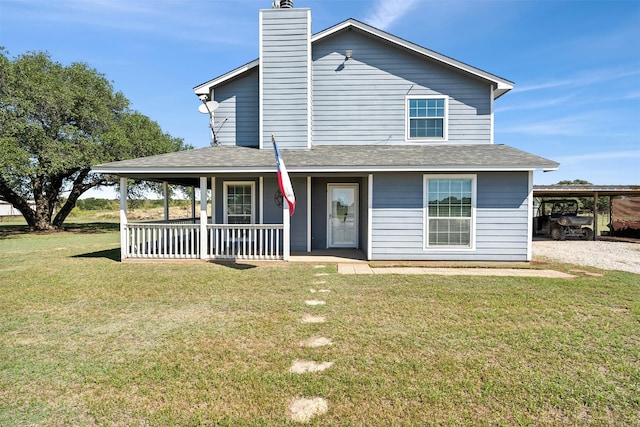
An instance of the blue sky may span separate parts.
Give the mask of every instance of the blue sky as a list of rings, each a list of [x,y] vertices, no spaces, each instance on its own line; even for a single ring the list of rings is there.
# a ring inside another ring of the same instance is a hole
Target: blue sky
[[[495,102],[495,141],[561,162],[560,171],[535,174],[535,184],[550,184],[567,179],[584,179],[596,184],[640,184],[640,0],[622,1],[554,0],[461,0],[439,1],[413,0],[294,0],[295,7],[311,7],[314,34],[351,17],[433,50],[515,82],[515,88]],[[208,118],[196,111],[200,103],[191,88],[258,57],[258,10],[272,6],[269,0],[0,0],[0,46],[5,46],[11,57],[30,51],[48,51],[54,60],[62,63],[85,62],[105,75],[132,103],[132,107],[159,123],[164,131],[198,148],[209,145]]]

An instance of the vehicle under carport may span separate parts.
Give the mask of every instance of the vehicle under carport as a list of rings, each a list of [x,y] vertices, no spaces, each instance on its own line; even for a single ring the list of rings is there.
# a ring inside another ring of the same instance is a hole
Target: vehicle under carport
[[[599,197],[604,196],[609,198],[609,212],[612,212],[611,205],[615,197],[640,197],[640,185],[573,185],[536,185],[533,189],[533,197],[539,200],[544,199],[560,199],[583,198],[588,197],[593,198],[593,206],[597,207]],[[595,208],[593,214],[593,240],[597,240],[599,236],[598,223],[598,209]],[[609,223],[614,222],[610,213]],[[638,214],[638,222],[640,222],[640,211]]]

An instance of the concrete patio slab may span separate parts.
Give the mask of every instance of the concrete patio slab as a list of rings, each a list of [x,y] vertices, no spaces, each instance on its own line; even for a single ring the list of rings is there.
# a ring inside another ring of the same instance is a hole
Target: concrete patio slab
[[[508,268],[468,268],[460,267],[444,268],[422,267],[394,267],[372,268],[367,264],[361,263],[356,264],[348,263],[338,263],[338,274],[382,274],[439,275],[454,276],[458,275],[481,276],[531,277],[554,278],[570,279],[577,276],[553,270],[524,269]]]

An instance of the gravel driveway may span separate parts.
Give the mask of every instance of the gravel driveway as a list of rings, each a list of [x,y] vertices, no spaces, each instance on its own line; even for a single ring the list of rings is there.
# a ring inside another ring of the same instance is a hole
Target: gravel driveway
[[[533,240],[533,258],[545,258],[573,264],[588,266],[609,270],[620,270],[640,274],[640,244],[620,242],[598,241],[579,241],[569,240],[563,241],[541,240]]]

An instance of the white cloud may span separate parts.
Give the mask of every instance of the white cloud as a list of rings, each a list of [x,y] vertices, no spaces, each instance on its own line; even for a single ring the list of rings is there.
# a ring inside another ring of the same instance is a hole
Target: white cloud
[[[410,11],[413,6],[417,3],[417,0],[377,0],[373,10],[367,15],[364,21],[370,25],[379,29],[386,30]]]
[[[512,93],[518,93],[563,87],[583,87],[605,82],[610,83],[611,81],[640,75],[640,70],[634,70],[630,71],[617,69],[600,69],[574,75],[561,79],[544,81],[526,86],[515,87]]]

